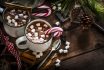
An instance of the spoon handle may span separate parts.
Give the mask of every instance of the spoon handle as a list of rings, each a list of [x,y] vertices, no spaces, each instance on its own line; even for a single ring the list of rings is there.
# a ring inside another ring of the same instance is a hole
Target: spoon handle
[[[47,56],[40,64],[37,69],[39,69],[45,62],[46,61],[53,51],[52,49]]]

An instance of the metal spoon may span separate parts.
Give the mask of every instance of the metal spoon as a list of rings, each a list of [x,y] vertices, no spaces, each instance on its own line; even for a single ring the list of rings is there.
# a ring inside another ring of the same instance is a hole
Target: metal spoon
[[[61,44],[61,40],[59,40],[61,39],[57,40],[53,43],[52,48],[48,55],[47,56],[40,64],[37,68],[38,69],[42,66],[51,54],[52,52],[58,50],[60,48]]]

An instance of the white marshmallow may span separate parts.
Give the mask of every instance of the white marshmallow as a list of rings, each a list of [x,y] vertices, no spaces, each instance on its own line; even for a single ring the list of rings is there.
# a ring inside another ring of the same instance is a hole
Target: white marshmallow
[[[42,38],[40,38],[40,43],[43,43],[44,41],[44,39]]]
[[[66,45],[70,45],[70,42],[66,41]]]
[[[34,35],[36,38],[38,36],[38,32],[35,32]]]
[[[26,11],[23,11],[23,14],[26,14]]]
[[[59,63],[62,61],[58,59],[57,58],[56,62]]]
[[[56,8],[56,6],[53,6],[52,9],[55,10]]]
[[[48,25],[46,24],[44,24],[44,27],[48,27]]]
[[[15,19],[12,19],[12,22],[15,23]]]
[[[57,22],[54,24],[59,25],[60,25],[60,22]]]
[[[18,12],[22,12],[22,10],[18,10]]]
[[[66,50],[69,49],[70,46],[68,45],[66,46],[65,47]]]
[[[18,26],[18,23],[16,22],[13,23],[15,24],[13,25]]]
[[[12,17],[9,16],[7,16],[7,20],[8,20]]]
[[[63,8],[59,7],[58,6],[58,10],[61,10]]]
[[[36,58],[40,58],[40,55],[36,55]]]
[[[56,63],[55,66],[58,67],[60,66],[60,63]]]
[[[40,26],[40,23],[37,23],[36,26]]]
[[[42,30],[42,27],[38,27],[38,30]]]
[[[34,33],[35,31],[35,29],[33,29],[30,31]]]
[[[14,9],[12,10],[11,11],[11,12],[15,12],[15,9]]]
[[[41,56],[43,56],[43,53],[41,52],[38,54]]]
[[[19,18],[17,14],[15,17],[15,19],[18,19]]]
[[[63,53],[64,51],[65,50],[61,49],[60,48],[59,53]]]
[[[45,38],[45,35],[41,35],[42,38]]]
[[[26,23],[26,20],[22,20],[22,22]]]
[[[23,16],[26,20],[28,16],[26,15]]]
[[[23,14],[19,14],[20,17],[23,17]]]
[[[65,50],[62,52],[67,53],[68,53],[68,50]]]
[[[34,25],[31,25],[30,28],[33,29],[34,27]]]
[[[28,36],[32,36],[32,34],[30,33],[28,33]]]
[[[9,23],[13,22],[9,19],[8,22]]]

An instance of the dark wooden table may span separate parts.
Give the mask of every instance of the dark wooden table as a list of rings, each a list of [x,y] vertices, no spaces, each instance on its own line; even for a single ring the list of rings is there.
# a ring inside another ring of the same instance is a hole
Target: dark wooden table
[[[98,29],[93,26],[88,30],[83,31],[81,27],[76,28],[70,31],[64,31],[64,33],[63,33],[66,37],[67,41],[70,41],[71,42],[70,46],[72,47],[69,48],[69,52],[66,54],[59,54],[57,51],[57,58],[59,58],[62,62],[78,56],[81,55],[85,54],[86,53],[90,52],[96,49],[103,48],[102,45],[104,45],[103,43],[104,41],[104,37],[102,33],[101,32],[100,33]],[[51,26],[52,25],[57,21],[55,17],[55,15],[52,15],[46,18],[41,18],[43,19],[49,22],[50,22]],[[29,69],[34,68],[34,70],[35,70],[35,67],[34,65],[36,64],[36,66],[46,57],[49,51],[48,49],[47,53],[46,51],[44,57],[40,59],[36,59],[37,63],[36,61],[32,66],[30,63],[30,67],[32,68]],[[45,70],[51,68],[49,67],[53,67],[54,65],[55,60],[53,60],[51,64],[47,66],[43,65],[46,66],[42,68],[45,69]],[[14,43],[15,45],[15,42],[16,38],[14,38],[10,37],[10,41]],[[62,44],[61,48],[63,48],[66,46]],[[32,17],[32,20],[36,19],[36,17]],[[67,23],[62,23],[64,24],[68,23],[70,26],[70,22],[65,22]],[[8,35],[5,33],[5,29],[4,31],[3,29],[4,33],[4,34]],[[46,64],[48,62],[47,60]],[[33,65],[34,67],[32,67]]]

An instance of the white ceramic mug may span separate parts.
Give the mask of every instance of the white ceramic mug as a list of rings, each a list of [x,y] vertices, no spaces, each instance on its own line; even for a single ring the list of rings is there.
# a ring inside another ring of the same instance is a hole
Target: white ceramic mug
[[[19,49],[27,49],[28,47],[28,49],[33,51],[34,52],[43,52],[47,50],[50,46],[52,42],[53,37],[50,38],[47,42],[43,43],[34,43],[27,38],[26,35],[26,31],[27,27],[33,23],[34,22],[40,21],[45,23],[50,26],[51,29],[51,25],[46,21],[41,19],[37,19],[32,21],[26,26],[25,32],[25,36],[20,37],[16,40],[16,44]],[[18,44],[24,41],[26,41],[26,44],[22,45],[20,45]]]

